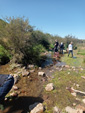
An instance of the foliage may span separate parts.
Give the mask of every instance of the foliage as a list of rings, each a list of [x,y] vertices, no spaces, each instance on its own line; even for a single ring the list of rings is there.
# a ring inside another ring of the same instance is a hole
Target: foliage
[[[67,49],[68,45],[70,42],[71,41],[72,41],[74,45],[74,50],[77,47],[78,43],[84,44],[84,40],[80,40],[74,37],[69,35],[64,38],[61,37],[57,35],[55,36],[52,35],[47,33],[43,33],[43,32],[38,30],[34,30],[32,26],[29,23],[28,19],[26,19],[23,17],[19,18],[21,17],[16,18],[12,17],[12,19],[10,16],[8,19],[7,17],[5,21],[4,21],[0,19],[0,43],[9,54],[10,52],[10,54],[13,58],[12,62],[13,61],[19,63],[25,63],[23,64],[32,63],[39,63],[40,57],[41,52],[45,52],[46,50],[53,49],[54,47],[55,40],[57,39],[59,43],[64,41],[65,49]],[[5,56],[7,55],[9,57],[6,52]]]
[[[39,31],[35,30],[37,31],[33,31],[31,35],[31,39],[30,37],[32,43],[33,42],[35,44],[40,44],[44,46],[42,47],[46,47],[44,48],[49,49],[49,46],[50,44],[47,38],[47,37],[43,32]]]
[[[0,45],[0,64],[5,64],[9,62],[11,58],[11,56],[7,50],[6,51],[4,47]]]

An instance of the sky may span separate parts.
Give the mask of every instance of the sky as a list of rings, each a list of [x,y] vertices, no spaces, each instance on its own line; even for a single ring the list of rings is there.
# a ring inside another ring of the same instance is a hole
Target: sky
[[[85,0],[0,0],[0,18],[2,19],[6,17],[13,17],[14,15],[15,19],[17,17],[22,17],[24,16],[29,19],[29,23],[31,26],[35,26],[35,29],[40,30],[45,33],[50,33],[52,35],[56,35],[60,36],[64,38],[65,36],[70,35],[74,36],[79,39],[85,39]]]

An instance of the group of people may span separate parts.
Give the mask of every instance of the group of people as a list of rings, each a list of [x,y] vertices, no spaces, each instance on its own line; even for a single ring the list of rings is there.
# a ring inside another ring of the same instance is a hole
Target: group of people
[[[59,45],[59,43],[56,39],[54,47],[54,52],[58,52],[60,48],[60,53],[63,54],[64,44],[62,41]]]
[[[63,54],[64,52],[63,53],[64,47],[64,43],[62,41],[59,45],[59,43],[56,39],[55,41],[54,50],[54,54],[57,54],[60,48],[60,53]],[[70,54],[70,52],[73,58],[73,42],[69,42],[71,43],[68,45],[68,57]]]

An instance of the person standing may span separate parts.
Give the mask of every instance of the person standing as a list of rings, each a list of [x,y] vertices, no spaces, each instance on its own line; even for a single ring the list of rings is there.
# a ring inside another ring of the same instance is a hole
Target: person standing
[[[64,45],[63,42],[61,42],[60,47],[60,53],[63,54]]]
[[[57,52],[58,52],[58,48],[59,44],[57,40],[55,40],[54,51]]]
[[[70,52],[73,58],[73,42],[71,42],[68,46],[68,58],[70,54]]]

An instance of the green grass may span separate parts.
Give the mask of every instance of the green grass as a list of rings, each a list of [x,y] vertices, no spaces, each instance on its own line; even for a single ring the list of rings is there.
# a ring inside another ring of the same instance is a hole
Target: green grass
[[[56,70],[53,76],[55,76],[53,77],[55,78],[50,81],[48,81],[53,83],[55,88],[54,91],[48,93],[44,92],[44,93],[48,95],[50,100],[50,103],[47,103],[47,105],[48,111],[52,111],[53,107],[56,106],[62,110],[64,110],[66,106],[69,106],[74,107],[73,104],[73,103],[77,103],[75,104],[77,105],[82,103],[81,99],[83,98],[82,96],[78,95],[75,97],[72,95],[71,94],[66,88],[67,87],[73,87],[75,89],[85,92],[85,80],[81,78],[83,77],[80,76],[85,76],[85,70],[81,70],[81,66],[80,68],[81,65],[83,69],[85,65],[84,60],[84,58],[81,58],[78,54],[77,56],[77,51],[74,51],[74,55],[75,53],[76,58],[67,57],[69,56],[66,53],[61,59],[61,61],[65,62],[66,64],[70,66],[70,68],[63,68],[63,70],[61,71]],[[75,85],[73,84],[79,84],[80,87],[78,87]],[[75,66],[75,70],[72,69],[72,66]],[[76,100],[76,98],[80,98],[80,101]],[[67,73],[69,72],[70,74]],[[52,105],[50,104],[53,103]]]
[[[5,64],[9,62],[12,57],[11,56],[7,50],[2,46],[0,44],[0,64]]]
[[[78,54],[77,56],[77,52],[75,50],[74,52],[74,57],[76,58],[71,58],[71,56],[67,57],[69,56],[66,54],[61,58],[61,61],[65,62],[67,65],[73,66],[77,67],[82,66],[84,67],[85,66],[84,59],[85,58],[81,58]]]
[[[84,51],[83,53],[81,52],[76,53],[80,55],[85,55]]]

